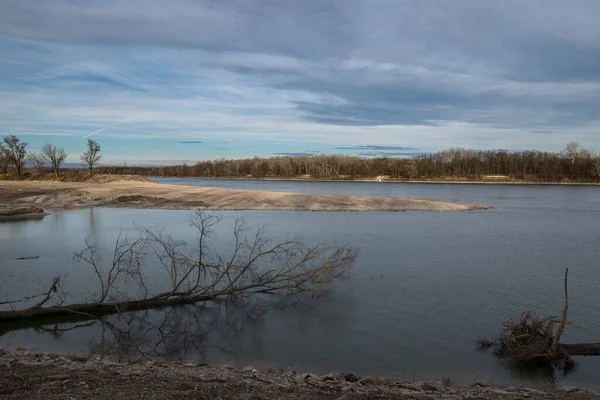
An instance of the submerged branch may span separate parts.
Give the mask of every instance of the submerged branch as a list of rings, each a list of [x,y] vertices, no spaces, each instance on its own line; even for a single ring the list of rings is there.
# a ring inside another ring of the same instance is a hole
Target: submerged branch
[[[180,305],[260,293],[303,293],[320,294],[327,290],[335,279],[340,277],[355,263],[356,251],[347,247],[329,247],[322,245],[307,248],[299,237],[274,244],[260,228],[254,235],[246,235],[247,231],[242,221],[236,221],[233,231],[234,240],[230,258],[209,251],[208,240],[213,233],[212,228],[221,220],[197,210],[192,224],[198,231],[198,248],[189,250],[183,241],[173,239],[159,230],[140,229],[140,237],[135,240],[119,237],[115,246],[112,260],[106,265],[102,265],[98,249],[88,242],[86,248],[75,256],[76,261],[88,265],[98,280],[100,293],[96,302],[45,306],[56,292],[60,278],[56,277],[44,299],[33,307],[20,310],[0,311],[0,322],[7,322],[78,315],[82,319],[95,318],[103,315]],[[165,274],[163,283],[167,282],[170,289],[151,294],[148,285],[148,265],[163,265]],[[116,287],[129,284],[132,279],[143,291],[141,298],[125,298],[117,292]]]

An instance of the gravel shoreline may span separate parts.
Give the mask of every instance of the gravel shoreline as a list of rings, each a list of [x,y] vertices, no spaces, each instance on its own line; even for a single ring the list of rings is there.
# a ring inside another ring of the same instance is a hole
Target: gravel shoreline
[[[29,351],[22,349],[12,350],[0,349],[0,399],[107,399],[116,400],[137,398],[152,399],[334,399],[342,400],[359,399],[439,399],[452,400],[475,399],[558,399],[573,400],[600,399],[600,393],[569,387],[561,388],[551,392],[525,388],[491,386],[483,384],[453,386],[448,382],[399,382],[389,378],[377,377],[360,377],[352,373],[319,375],[308,373],[299,374],[292,371],[279,371],[275,370],[259,371],[249,366],[239,370],[227,365],[213,365],[154,361],[130,363],[118,362],[109,357],[93,356],[70,356]]]

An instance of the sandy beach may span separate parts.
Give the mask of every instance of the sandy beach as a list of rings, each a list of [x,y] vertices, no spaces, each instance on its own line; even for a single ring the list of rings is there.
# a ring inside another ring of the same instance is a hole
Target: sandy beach
[[[96,176],[84,182],[18,181],[0,181],[0,204],[15,206],[33,206],[47,208],[124,207],[130,208],[236,210],[327,211],[458,211],[483,210],[491,208],[484,205],[460,204],[435,201],[428,199],[358,196],[300,194],[256,191],[236,190],[160,184],[151,182],[140,176]]]

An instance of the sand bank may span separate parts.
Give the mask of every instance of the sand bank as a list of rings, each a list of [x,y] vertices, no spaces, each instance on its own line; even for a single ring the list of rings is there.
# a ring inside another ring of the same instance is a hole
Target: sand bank
[[[456,211],[481,210],[491,208],[483,205],[457,204],[426,199],[385,197],[301,194],[223,189],[159,184],[132,177],[126,180],[115,180],[105,182],[99,178],[82,182],[12,181],[0,181],[0,204],[22,205],[50,208],[114,207],[168,209],[189,209],[194,208],[214,210],[278,210],[301,211]]]

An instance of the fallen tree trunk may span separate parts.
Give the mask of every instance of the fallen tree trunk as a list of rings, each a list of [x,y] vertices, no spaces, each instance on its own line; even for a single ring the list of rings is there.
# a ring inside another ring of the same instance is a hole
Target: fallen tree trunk
[[[579,344],[560,344],[561,348],[567,352],[572,356],[600,356],[600,343],[581,343]]]
[[[22,310],[0,311],[0,323],[5,322],[14,322],[36,320],[65,317],[78,317],[77,320],[95,319],[103,316],[136,311],[186,305],[208,301],[212,301],[229,296],[234,296],[240,293],[246,292],[253,293],[270,293],[271,291],[267,289],[252,290],[254,287],[241,287],[233,290],[209,293],[205,295],[187,296],[181,293],[168,293],[155,296],[151,298],[138,300],[125,301],[113,303],[99,303],[101,302],[72,304],[64,306],[38,307],[34,307]]]
[[[219,296],[205,296],[194,299],[190,298],[151,299],[130,301],[115,303],[87,303],[75,304],[64,306],[41,307],[22,310],[0,311],[0,323],[5,322],[14,322],[49,318],[64,317],[81,316],[81,319],[93,319],[107,315],[150,309],[189,304],[216,299]]]

